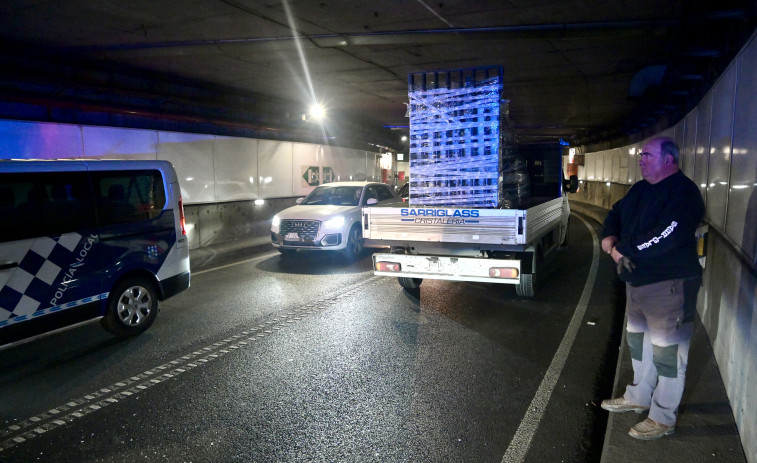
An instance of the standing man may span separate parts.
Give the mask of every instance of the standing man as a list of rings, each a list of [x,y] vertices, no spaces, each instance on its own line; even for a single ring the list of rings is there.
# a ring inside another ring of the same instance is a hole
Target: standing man
[[[644,144],[639,162],[643,180],[633,185],[625,196],[615,204],[605,220],[602,232],[602,249],[617,263],[619,276],[626,284],[627,341],[631,354],[634,377],[622,397],[602,401],[601,408],[613,412],[649,412],[648,418],[632,427],[629,432],[632,437],[645,440],[661,438],[674,432],[678,407],[682,397],[696,305],[696,296],[701,283],[702,269],[698,261],[695,232],[704,214],[704,205],[698,187],[679,170],[679,148],[671,138],[654,138]]]

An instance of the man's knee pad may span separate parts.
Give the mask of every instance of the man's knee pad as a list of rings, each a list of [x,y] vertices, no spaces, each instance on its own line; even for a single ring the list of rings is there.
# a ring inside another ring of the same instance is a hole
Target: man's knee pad
[[[639,333],[627,332],[627,337],[626,337],[632,359],[639,361],[642,361],[643,343],[644,333],[642,332]]]
[[[677,365],[678,349],[678,344],[662,347],[653,345],[653,362],[657,370],[659,376],[674,378],[677,377],[678,371]]]

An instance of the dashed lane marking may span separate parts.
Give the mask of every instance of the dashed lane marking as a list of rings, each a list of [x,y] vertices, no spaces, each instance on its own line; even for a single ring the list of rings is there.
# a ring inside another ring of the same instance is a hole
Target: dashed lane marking
[[[207,346],[104,388],[67,402],[38,415],[30,417],[15,423],[0,431],[0,453],[61,426],[68,424],[120,401],[133,398],[138,394],[152,387],[179,376],[199,366],[214,361],[235,350],[254,345],[258,341],[309,316],[332,307],[342,300],[355,296],[358,292],[382,282],[383,277],[371,276],[369,278],[353,285],[346,291],[338,295],[325,298],[315,302],[306,304],[294,310]]]

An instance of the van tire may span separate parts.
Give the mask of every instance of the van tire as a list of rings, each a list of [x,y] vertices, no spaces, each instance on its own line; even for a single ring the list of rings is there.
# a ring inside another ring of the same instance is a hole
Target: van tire
[[[158,295],[155,284],[147,278],[137,276],[124,278],[111,291],[108,298],[106,315],[101,321],[105,329],[118,336],[125,337],[137,335],[150,327],[157,317],[158,307]]]
[[[421,284],[423,280],[422,278],[416,278],[398,277],[398,281],[401,286],[406,289],[418,289]]]

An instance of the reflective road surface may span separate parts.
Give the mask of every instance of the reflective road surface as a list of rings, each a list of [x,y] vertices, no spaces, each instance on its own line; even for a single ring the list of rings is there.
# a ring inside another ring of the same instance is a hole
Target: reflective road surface
[[[402,462],[599,461],[607,417],[598,404],[611,393],[623,317],[612,261],[598,252],[595,224],[572,215],[569,245],[558,252],[541,278],[540,292],[533,300],[516,297],[513,286],[426,280],[415,293],[402,290],[395,279],[373,276],[369,254],[351,265],[325,253],[284,258],[274,252],[193,272],[191,289],[163,303],[157,321],[147,332],[133,339],[115,340],[95,323],[0,352],[0,462],[58,461],[87,462]]]

